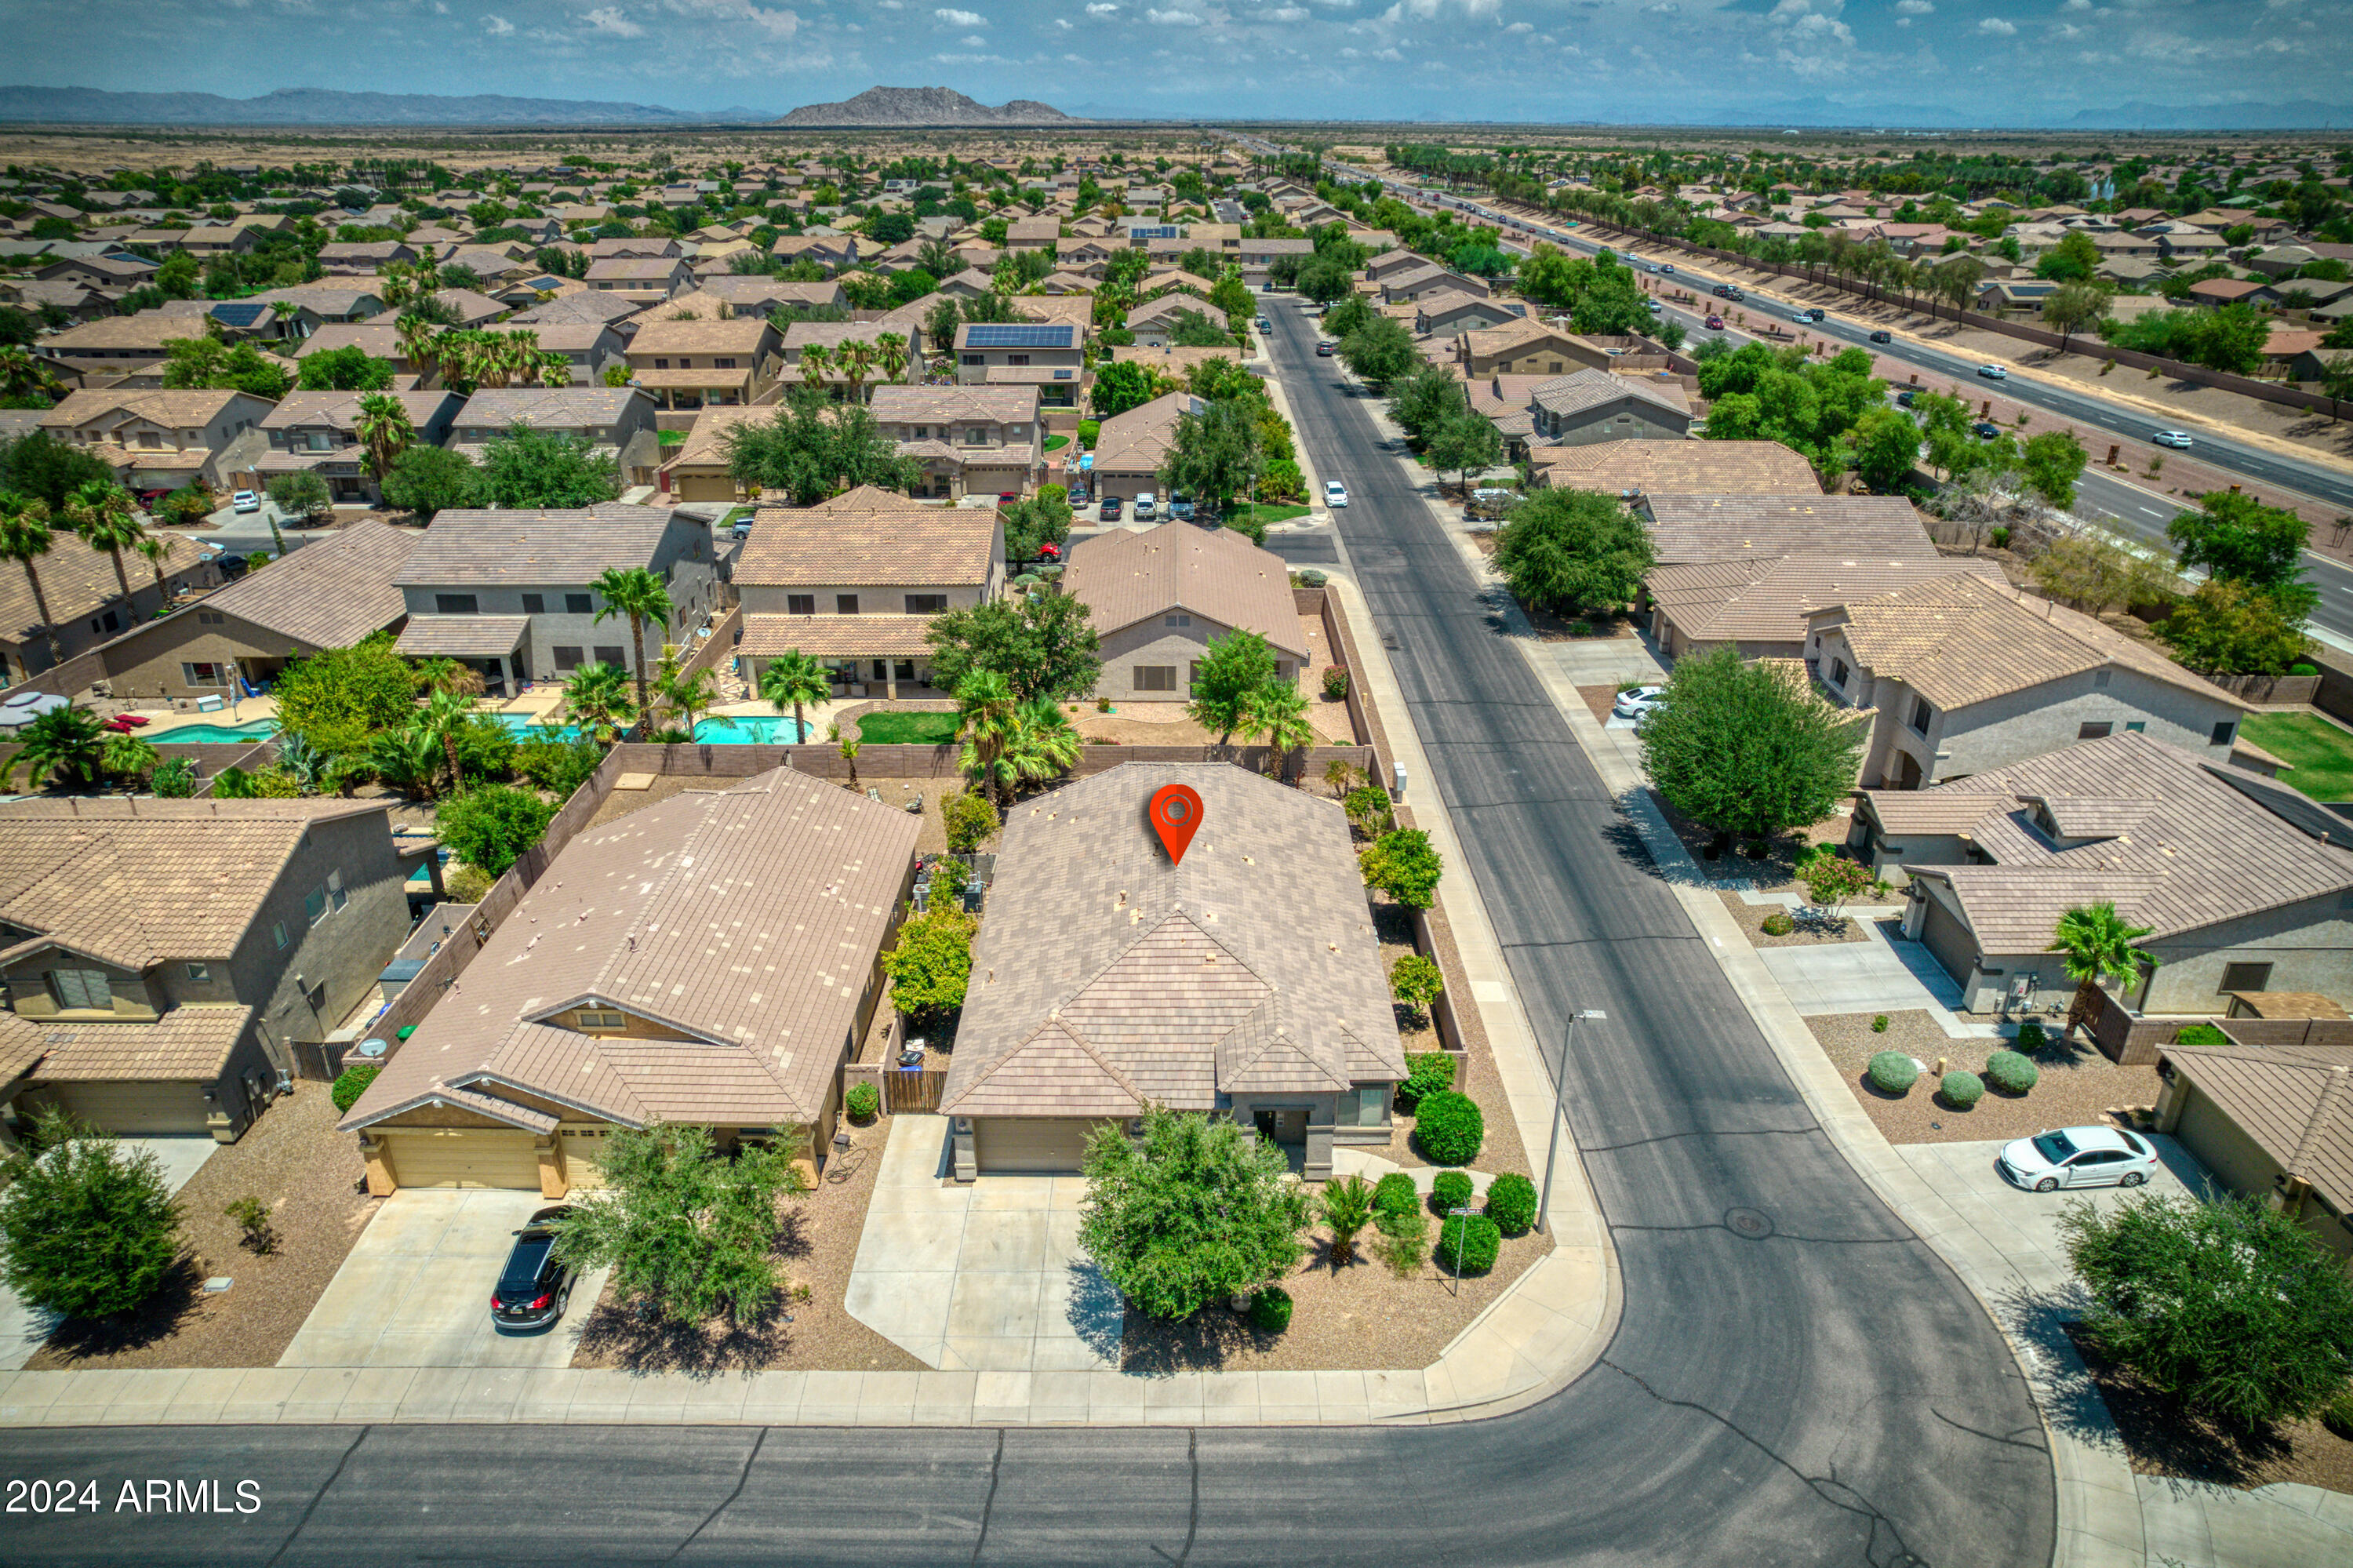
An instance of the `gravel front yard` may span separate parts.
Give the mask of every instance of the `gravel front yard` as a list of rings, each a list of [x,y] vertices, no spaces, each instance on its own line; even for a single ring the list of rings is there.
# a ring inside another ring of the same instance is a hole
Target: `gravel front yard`
[[[849,1314],[843,1306],[848,1282],[892,1120],[882,1116],[863,1128],[843,1120],[855,1143],[851,1152],[836,1155],[812,1193],[785,1200],[776,1256],[791,1296],[763,1321],[736,1328],[721,1319],[691,1328],[639,1320],[633,1310],[616,1303],[610,1286],[587,1316],[572,1366],[643,1372],[734,1372],[767,1370],[923,1371],[916,1359]]]
[[[28,1370],[269,1367],[275,1365],[339,1269],[380,1202],[359,1191],[364,1168],[354,1138],[332,1129],[337,1117],[325,1084],[298,1081],[296,1091],[267,1109],[237,1143],[219,1149],[178,1194],[185,1248],[181,1266],[147,1306],[116,1319],[69,1319],[26,1363]],[[269,1203],[277,1245],[268,1255],[257,1255],[241,1245],[242,1228],[221,1213],[225,1204],[250,1194]],[[233,1288],[216,1296],[203,1292],[203,1281],[213,1275],[233,1277]]]
[[[1980,1073],[1992,1052],[2010,1047],[2008,1040],[1951,1039],[1925,1010],[1891,1012],[1885,1033],[1873,1033],[1871,1014],[1822,1015],[1806,1021],[1881,1132],[1893,1143],[1987,1140],[2028,1136],[2049,1128],[2080,1125],[2124,1125],[2111,1108],[2154,1106],[2160,1085],[2154,1067],[2118,1067],[2087,1042],[2068,1044],[2052,1041],[2034,1058],[2042,1075],[2032,1090],[2014,1097],[1990,1087],[1969,1111],[1954,1109],[1936,1090],[1936,1061],[1945,1057],[1947,1070]],[[1871,1086],[1862,1075],[1872,1054],[1883,1050],[1902,1051],[1926,1064],[1928,1069],[1904,1097],[1889,1097]]]
[[[1759,948],[1849,944],[1870,940],[1865,919],[1848,916],[1836,927],[1800,925],[1788,934],[1776,936],[1763,931],[1763,921],[1775,915],[1789,915],[1793,912],[1778,905],[1755,905],[1745,902],[1736,892],[1720,889],[1718,896],[1752,945]]]

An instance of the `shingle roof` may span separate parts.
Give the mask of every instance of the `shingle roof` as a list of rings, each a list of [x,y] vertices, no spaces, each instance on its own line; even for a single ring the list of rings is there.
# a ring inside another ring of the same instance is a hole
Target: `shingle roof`
[[[344,431],[353,431],[362,415],[361,399],[375,396],[389,396],[401,405],[420,431],[438,418],[446,403],[454,403],[456,394],[442,390],[424,391],[414,390],[376,393],[348,391],[293,391],[259,422],[262,429],[273,429],[304,426],[323,426]]]
[[[587,583],[609,568],[649,568],[675,512],[671,508],[608,503],[587,508],[533,511],[512,509],[451,509],[439,513],[396,580],[406,586]]]
[[[406,624],[395,646],[396,652],[413,657],[499,657],[512,654],[530,628],[531,618],[526,615],[413,615]]]
[[[1187,610],[1228,626],[1257,632],[1279,651],[1303,661],[1309,658],[1284,560],[1229,529],[1163,528],[1145,532],[1111,530],[1079,543],[1071,549],[1062,591],[1087,603],[1094,630],[1102,636],[1175,610]]]
[[[976,419],[986,423],[1031,423],[1037,418],[1039,396],[1033,387],[1014,386],[972,386],[955,384],[939,386],[887,385],[874,387],[870,405],[874,418],[881,423],[920,422],[936,423]]]
[[[869,486],[860,486],[811,508],[762,507],[755,513],[750,535],[734,566],[733,581],[745,586],[795,587],[838,582],[879,585],[986,585],[997,553],[1000,522],[996,508],[942,506]]]
[[[1330,1092],[1356,1082],[1397,1080],[1405,1068],[1349,831],[1335,804],[1223,764],[1162,765],[1128,763],[1018,808],[1008,820],[989,913],[976,943],[972,976],[942,1107],[947,1114],[1034,1117],[1134,1114],[1145,1101],[1205,1111],[1238,1086]],[[1145,803],[1161,785],[1190,784],[1203,798],[1203,824],[1175,867],[1145,821]]]
[[[752,355],[759,351],[764,342],[774,340],[775,332],[763,316],[754,314],[722,320],[651,320],[642,326],[629,344],[629,354],[692,354],[710,353]]]
[[[405,599],[395,583],[424,533],[371,520],[307,544],[259,572],[251,573],[206,598],[204,609],[227,613],[315,650],[351,647],[367,635],[394,624],[406,613]]]
[[[1874,558],[1936,559],[1938,554],[1916,511],[1901,497],[1783,497],[1755,493],[1705,494],[1651,493],[1642,501],[1660,565],[1734,559],[1743,556],[1785,556],[1814,549],[1827,537],[1837,539],[1841,551]]]
[[[903,812],[827,783],[778,768],[723,792],[686,792],[583,833],[563,851],[340,1126],[355,1129],[451,1092],[472,1091],[472,1107],[523,1126],[532,1113],[505,1096],[518,1090],[630,1126],[659,1118],[747,1126],[804,1124],[821,1112],[856,1020],[873,961],[908,875],[921,822]],[[668,1026],[684,1040],[580,1034],[552,1022],[571,1006],[604,1003]]]
[[[158,425],[174,428],[203,428],[219,418],[229,405],[247,395],[235,390],[77,389],[42,416],[41,424],[53,429],[75,429],[121,418],[143,418]]]
[[[1093,472],[1156,472],[1172,442],[1179,417],[1187,411],[1197,411],[1202,405],[1191,393],[1181,391],[1166,394],[1100,422],[1095,447]]]
[[[633,401],[646,396],[628,387],[579,387],[558,388],[500,388],[477,390],[468,400],[453,423],[463,428],[491,428],[502,431],[514,423],[557,430],[612,425],[621,418]]]
[[[773,657],[794,652],[818,659],[918,657],[931,652],[927,637],[933,617],[881,614],[802,616],[754,613],[745,615],[743,634],[735,650],[738,655],[755,658]]]
[[[2299,1048],[2167,1045],[2162,1054],[2288,1174],[2307,1181],[2340,1213],[2353,1211],[2353,1047]]]

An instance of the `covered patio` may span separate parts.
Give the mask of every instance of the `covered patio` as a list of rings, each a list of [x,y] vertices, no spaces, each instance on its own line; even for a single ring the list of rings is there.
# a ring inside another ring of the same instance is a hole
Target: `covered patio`
[[[448,657],[477,670],[483,675],[487,694],[501,697],[530,679],[527,658],[519,651],[531,625],[528,615],[418,615],[410,617],[396,644],[396,652],[417,658]]]
[[[749,615],[736,652],[748,690],[757,693],[761,672],[768,662],[795,651],[825,665],[839,696],[898,698],[942,695],[930,685],[929,616],[803,616]]]

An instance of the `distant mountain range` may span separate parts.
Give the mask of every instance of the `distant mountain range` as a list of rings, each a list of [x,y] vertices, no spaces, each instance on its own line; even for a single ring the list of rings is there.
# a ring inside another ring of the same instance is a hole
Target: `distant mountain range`
[[[999,107],[987,106],[962,93],[942,87],[898,88],[876,86],[846,101],[801,106],[774,122],[784,127],[836,127],[1029,126],[1080,122],[1058,109],[1036,101],[1013,100]]]
[[[2113,107],[2010,117],[1917,103],[1841,103],[1817,98],[1719,111],[1690,123],[1738,127],[1771,127],[1921,129],[2212,130],[2216,131],[2303,130],[2353,125],[2353,106],[2331,105],[2309,100],[2212,105],[2164,105],[2136,101]]]
[[[353,92],[309,88],[280,89],[253,99],[235,99],[202,92],[115,92],[86,88],[0,87],[0,122],[208,126],[310,125],[672,125],[764,122],[774,111],[738,108],[711,112],[687,112],[655,105],[479,95],[453,96]]]

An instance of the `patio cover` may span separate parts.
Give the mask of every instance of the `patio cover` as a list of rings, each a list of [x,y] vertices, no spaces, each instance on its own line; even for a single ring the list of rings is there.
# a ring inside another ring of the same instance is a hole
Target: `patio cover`
[[[417,615],[410,618],[396,645],[396,652],[410,656],[505,657],[516,650],[531,624],[528,615]]]

